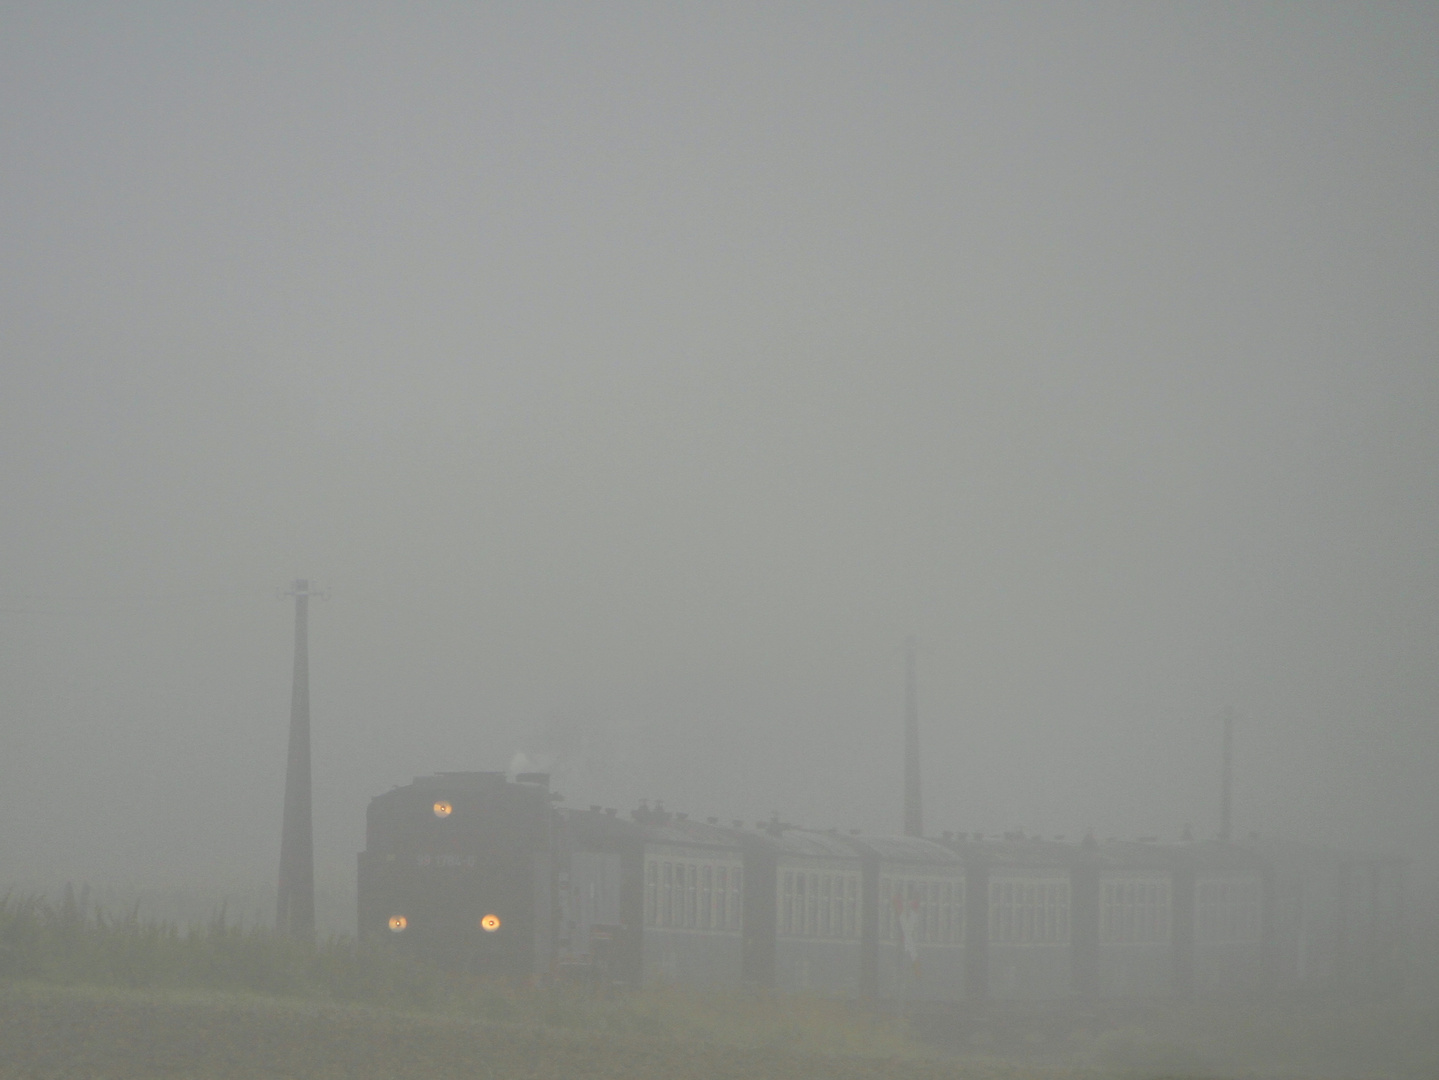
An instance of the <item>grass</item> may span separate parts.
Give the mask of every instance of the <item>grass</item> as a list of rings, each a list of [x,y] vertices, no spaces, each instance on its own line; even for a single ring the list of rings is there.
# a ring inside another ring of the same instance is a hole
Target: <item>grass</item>
[[[173,923],[142,920],[134,910],[122,915],[106,914],[69,889],[58,904],[33,896],[0,898],[0,983],[10,983],[12,1004],[16,988],[98,988],[120,991],[212,993],[328,1004],[380,1007],[405,1014],[619,1038],[662,1039],[786,1053],[921,1059],[927,1052],[896,1018],[859,1011],[836,1001],[772,994],[687,992],[676,988],[638,992],[607,991],[566,984],[520,987],[426,969],[383,941],[370,945],[337,936],[312,944],[283,937],[265,927],[228,922],[223,909],[203,924],[182,928]]]
[[[228,922],[223,908],[206,923],[181,929],[177,924],[141,920],[135,911],[116,916],[91,907],[69,889],[58,906],[35,896],[0,898],[0,979],[36,981],[59,985],[87,985],[138,988],[197,988],[425,1008],[436,994],[431,976],[415,964],[387,949],[366,947],[336,936],[314,945],[280,936],[264,927]]]
[[[1054,1071],[860,1055],[813,1054],[777,1047],[748,1047],[633,1034],[618,1034],[400,1012],[363,1006],[231,995],[204,991],[148,991],[31,985],[0,987],[0,1080],[83,1077],[89,1080],[237,1080],[285,1078],[375,1080],[597,1080],[1015,1080],[1055,1080]]]
[[[221,912],[204,924],[188,928],[95,910],[71,891],[56,905],[32,896],[0,898],[0,1080],[83,1076],[95,1080],[269,1077],[446,1078],[632,1078],[638,1080],[942,1080],[960,1075],[955,1065],[928,1056],[897,1019],[860,1012],[837,1002],[767,994],[702,994],[677,991],[618,992],[563,985],[523,988],[428,971],[384,945],[366,948],[341,937],[310,945],[283,938],[262,927],[230,924]],[[1028,1076],[1006,1069],[965,1076]]]
[[[227,920],[223,908],[203,924],[188,927],[101,911],[69,890],[59,902],[13,895],[0,898],[0,1077],[283,1076],[499,1076],[770,1077],[969,1077],[1245,1075],[1439,1077],[1439,1007],[1432,1002],[1296,1003],[1245,1001],[1053,1010],[1010,1015],[1001,1009],[904,1020],[826,999],[758,992],[704,993],[674,988],[625,992],[566,985],[519,987],[428,970],[383,942],[367,946],[336,936],[310,945]]]

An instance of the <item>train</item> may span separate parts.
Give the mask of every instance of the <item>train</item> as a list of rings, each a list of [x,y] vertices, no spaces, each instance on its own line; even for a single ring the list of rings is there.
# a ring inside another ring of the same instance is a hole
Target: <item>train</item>
[[[636,987],[761,988],[886,1003],[958,1006],[967,1003],[1222,998],[1245,992],[1381,994],[1403,986],[1406,860],[1397,856],[1270,842],[1076,840],[953,832],[924,837],[799,828],[780,821],[702,821],[646,803],[623,817],[614,809],[564,807],[543,773],[440,772],[376,796],[368,806],[365,850],[358,855],[358,930],[361,940],[381,940],[437,966],[510,980],[577,979]]]

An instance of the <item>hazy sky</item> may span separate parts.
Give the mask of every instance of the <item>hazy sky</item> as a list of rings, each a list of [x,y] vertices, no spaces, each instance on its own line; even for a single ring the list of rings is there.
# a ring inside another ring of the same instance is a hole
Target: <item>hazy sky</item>
[[[275,594],[300,575],[333,592],[311,615],[317,849],[323,862],[350,868],[368,798],[416,775],[548,755],[569,800],[630,808],[643,796],[695,814],[898,831],[903,637],[919,636],[926,810],[931,829],[1121,835],[1217,830],[1220,709],[1239,709],[1236,828],[1309,840],[1382,843],[1439,859],[1439,7],[1426,4],[962,5],[958,4],[68,5],[0,5],[0,880],[275,873],[289,700],[292,607]]]

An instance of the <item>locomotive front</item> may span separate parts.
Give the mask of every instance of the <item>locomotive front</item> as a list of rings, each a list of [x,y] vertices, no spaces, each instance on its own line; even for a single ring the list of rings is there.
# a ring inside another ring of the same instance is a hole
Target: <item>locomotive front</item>
[[[359,855],[359,936],[363,939],[387,938],[431,964],[480,974],[524,978],[548,969],[553,937],[552,897],[554,816],[545,775],[529,773],[510,781],[504,773],[437,773],[372,799],[368,810],[366,850]]]

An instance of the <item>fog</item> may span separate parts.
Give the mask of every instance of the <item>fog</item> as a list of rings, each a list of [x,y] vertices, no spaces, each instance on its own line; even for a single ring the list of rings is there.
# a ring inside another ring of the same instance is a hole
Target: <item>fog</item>
[[[0,34],[0,882],[260,882],[272,889],[278,857],[293,638],[292,577],[330,591],[309,614],[317,859],[349,888],[368,798],[435,770],[503,769],[521,752],[573,803],[631,808],[643,797],[695,815],[899,832],[905,638],[917,636],[926,828],[1131,836],[1218,831],[1221,710],[1236,708],[1235,832],[1390,849],[1439,864],[1439,423],[1439,15],[1431,5],[826,5],[5,5]]]

